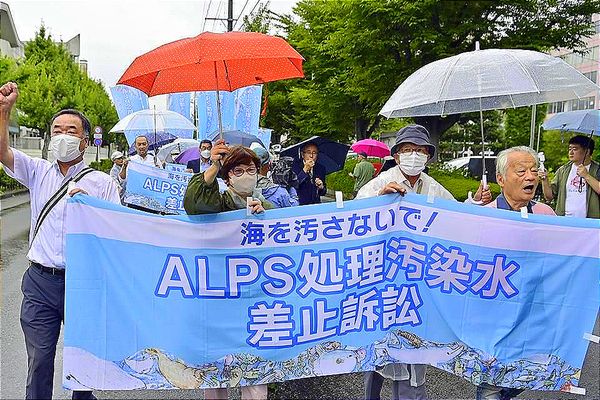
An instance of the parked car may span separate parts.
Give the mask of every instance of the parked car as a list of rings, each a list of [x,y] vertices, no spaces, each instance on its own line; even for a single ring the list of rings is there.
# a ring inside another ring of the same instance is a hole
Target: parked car
[[[447,161],[443,164],[450,170],[461,170],[465,176],[472,177],[476,179],[481,179],[482,173],[482,156],[469,156],[467,157],[462,157]],[[496,156],[485,156],[486,168],[487,182],[496,182]]]

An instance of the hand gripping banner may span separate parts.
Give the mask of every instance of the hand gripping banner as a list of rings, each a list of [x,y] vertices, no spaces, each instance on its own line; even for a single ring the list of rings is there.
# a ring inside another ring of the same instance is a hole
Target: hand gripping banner
[[[599,221],[532,215],[525,219],[517,213],[436,199],[432,205],[421,195],[390,195],[346,202],[341,210],[333,203],[274,210],[248,217],[245,210],[196,217],[150,215],[78,194],[68,202],[67,223],[66,320],[63,383],[66,388],[111,390],[233,387],[368,370],[394,362],[429,364],[477,384],[484,382],[499,386],[545,390],[566,390],[577,385],[588,343],[583,336],[593,328],[600,301],[600,228]]]

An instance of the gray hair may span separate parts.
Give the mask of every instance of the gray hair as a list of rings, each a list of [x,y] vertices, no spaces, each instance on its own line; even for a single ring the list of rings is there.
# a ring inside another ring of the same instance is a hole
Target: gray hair
[[[538,154],[531,148],[527,146],[515,146],[504,150],[499,153],[496,160],[496,173],[500,175],[505,178],[508,166],[508,158],[509,154],[517,152],[522,152],[529,153],[534,159],[537,167],[539,167],[539,161]]]

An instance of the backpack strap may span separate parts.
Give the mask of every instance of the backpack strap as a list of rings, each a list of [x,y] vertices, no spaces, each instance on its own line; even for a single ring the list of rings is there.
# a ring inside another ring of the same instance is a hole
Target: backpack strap
[[[70,180],[64,183],[50,198],[46,203],[42,209],[38,217],[32,238],[30,244],[30,248],[33,243],[42,223],[55,205],[62,199],[67,192],[68,186],[70,182],[77,182],[83,178],[86,175],[95,170],[90,168],[91,167],[86,167],[82,170]]]

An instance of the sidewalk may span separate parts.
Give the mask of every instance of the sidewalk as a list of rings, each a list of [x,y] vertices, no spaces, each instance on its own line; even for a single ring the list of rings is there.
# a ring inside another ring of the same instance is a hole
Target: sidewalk
[[[30,202],[29,194],[29,191],[26,189],[20,189],[18,190],[12,191],[0,194],[0,213],[4,211]]]

